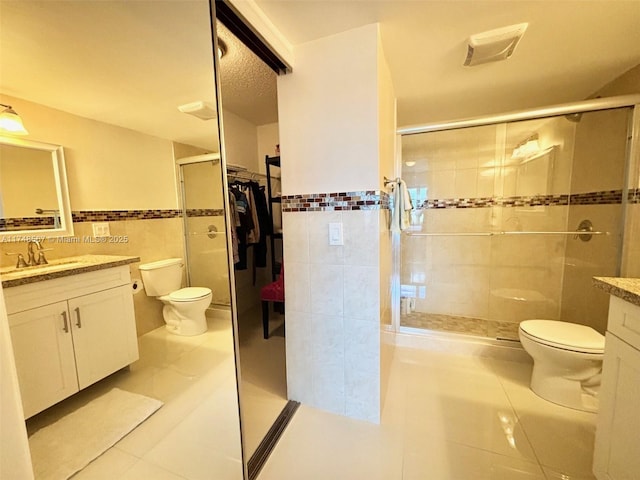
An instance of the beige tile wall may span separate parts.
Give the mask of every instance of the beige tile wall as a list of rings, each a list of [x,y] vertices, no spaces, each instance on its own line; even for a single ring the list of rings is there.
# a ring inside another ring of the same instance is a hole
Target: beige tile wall
[[[378,210],[364,211],[294,212],[285,212],[283,216],[284,236],[284,255],[286,259],[287,334],[286,343],[288,391],[290,398],[319,408],[355,418],[378,422],[380,413],[380,320],[383,301],[381,300],[380,241],[381,235],[380,214]],[[328,225],[331,221],[343,223],[344,246],[328,245]]]

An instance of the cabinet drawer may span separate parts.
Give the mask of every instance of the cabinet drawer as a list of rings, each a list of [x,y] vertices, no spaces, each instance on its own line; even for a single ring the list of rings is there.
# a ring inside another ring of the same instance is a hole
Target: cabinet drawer
[[[626,342],[636,348],[640,350],[640,307],[614,296],[610,296],[610,302],[609,313],[607,330],[613,333]]]
[[[105,269],[71,275],[64,277],[32,283],[4,289],[4,293],[7,313],[10,314],[50,304],[91,293],[116,287],[130,283],[130,273],[128,265],[124,265]]]

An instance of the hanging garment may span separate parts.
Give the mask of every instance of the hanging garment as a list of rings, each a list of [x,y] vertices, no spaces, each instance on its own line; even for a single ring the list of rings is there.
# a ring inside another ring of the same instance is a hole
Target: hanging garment
[[[238,261],[234,265],[236,270],[247,270],[247,249],[248,245],[247,241],[248,237],[248,233],[253,227],[253,222],[251,216],[248,199],[244,192],[240,188],[241,184],[235,184],[230,191],[234,195],[239,219],[239,225],[237,225],[236,230],[238,242]]]
[[[231,233],[232,241],[232,251],[234,264],[236,264],[239,260],[238,241],[236,229],[240,222],[236,207],[235,197],[230,191],[229,194],[230,216],[231,217],[232,225],[230,229]]]
[[[260,228],[257,215],[256,209],[256,205],[254,196],[253,189],[250,181],[249,187],[247,190],[246,194],[248,201],[249,209],[249,213],[251,217],[252,223],[252,227],[248,234],[248,244],[257,244],[260,239]]]
[[[259,240],[254,249],[255,266],[259,267],[267,267],[267,236],[271,233],[272,227],[265,194],[264,187],[262,187],[256,182],[252,182],[251,186],[253,193],[256,207],[256,211],[260,232]]]

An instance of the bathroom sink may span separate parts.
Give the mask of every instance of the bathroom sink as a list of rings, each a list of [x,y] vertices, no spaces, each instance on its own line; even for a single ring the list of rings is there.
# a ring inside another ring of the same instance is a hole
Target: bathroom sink
[[[4,288],[12,287],[30,283],[83,273],[91,271],[125,265],[139,261],[139,257],[110,255],[87,254],[78,256],[55,259],[50,259],[48,264],[17,268],[14,266],[0,268],[0,279]]]
[[[75,259],[59,259],[50,261],[48,264],[31,266],[19,268],[13,266],[0,269],[0,275],[3,280],[9,280],[23,278],[55,272],[77,268],[87,264],[84,261]]]

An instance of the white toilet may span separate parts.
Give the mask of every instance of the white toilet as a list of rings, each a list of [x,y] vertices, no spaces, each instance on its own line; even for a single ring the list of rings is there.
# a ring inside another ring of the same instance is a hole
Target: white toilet
[[[554,403],[580,410],[594,412],[598,410],[598,394],[600,386],[605,337],[590,327],[561,321],[543,320],[527,320],[520,323],[519,336],[522,346],[533,359],[534,363],[531,381],[531,389],[539,396]]]
[[[180,258],[171,258],[145,264],[140,264],[139,268],[146,291],[148,295],[157,297],[164,303],[163,316],[169,331],[177,335],[192,336],[204,333],[207,329],[205,312],[211,301],[212,292],[209,288],[199,287],[180,288],[182,279],[182,270],[185,262]]]

